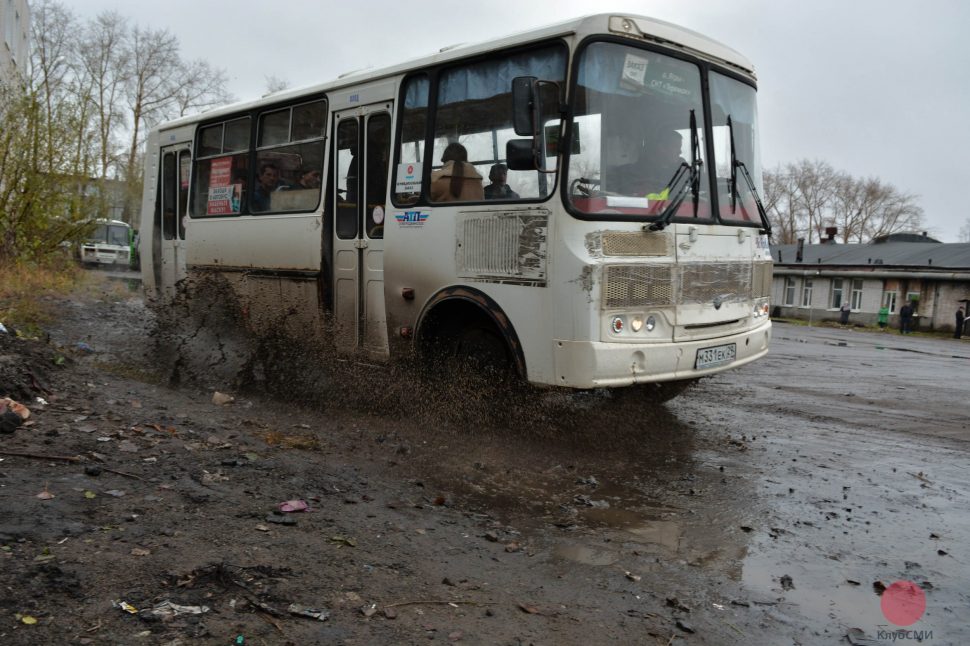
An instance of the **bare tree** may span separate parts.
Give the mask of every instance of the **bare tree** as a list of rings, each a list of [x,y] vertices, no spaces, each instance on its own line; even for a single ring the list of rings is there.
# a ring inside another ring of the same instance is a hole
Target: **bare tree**
[[[764,172],[764,206],[772,225],[774,242],[782,244],[793,244],[801,234],[802,226],[798,200],[798,191],[793,174],[779,167],[777,170]]]
[[[961,228],[958,235],[958,242],[970,242],[970,218],[967,218]]]
[[[128,81],[130,72],[127,58],[126,43],[129,26],[127,20],[115,12],[106,12],[97,16],[83,31],[79,51],[80,71],[82,75],[82,85],[89,84],[91,88],[91,99],[94,107],[99,149],[100,177],[107,177],[109,170],[113,167],[117,170],[120,154],[118,147],[120,140],[119,133],[125,126],[123,111],[121,103],[125,85]]]
[[[266,95],[272,94],[283,91],[289,88],[289,81],[275,75],[271,75],[266,77],[265,76],[266,90]]]
[[[798,192],[798,208],[805,218],[805,226],[804,231],[807,243],[811,243],[815,239],[820,241],[826,210],[830,207],[835,186],[835,171],[827,162],[816,160],[802,160],[789,167],[789,172],[793,174],[793,178]]]
[[[224,70],[213,68],[207,61],[201,60],[182,62],[176,76],[184,81],[174,89],[174,98],[176,109],[174,116],[181,117],[193,112],[197,112],[214,106],[221,105],[231,102],[235,99],[227,90],[228,77]]]
[[[866,242],[880,235],[922,228],[923,216],[917,196],[901,192],[893,186],[877,178],[857,178],[845,172],[837,171],[825,162],[803,160],[765,174],[765,204],[777,233],[775,240],[784,243],[792,243],[801,237],[810,242],[820,240],[823,227],[832,226],[838,228],[841,242]]]

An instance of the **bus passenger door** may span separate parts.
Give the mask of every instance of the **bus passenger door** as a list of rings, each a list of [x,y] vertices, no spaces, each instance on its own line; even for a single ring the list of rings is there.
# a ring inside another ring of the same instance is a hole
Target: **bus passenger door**
[[[346,353],[358,351],[370,358],[382,358],[387,356],[387,333],[383,278],[384,248],[383,243],[389,167],[391,121],[389,112],[390,103],[341,112],[336,115],[336,133],[332,139],[335,178],[334,241],[334,295],[335,339],[338,351]]]
[[[191,162],[190,143],[185,143],[162,148],[161,155],[160,188],[153,232],[153,261],[157,288],[166,298],[171,299],[175,294],[175,283],[186,276],[186,242],[185,220],[187,213],[188,189]]]

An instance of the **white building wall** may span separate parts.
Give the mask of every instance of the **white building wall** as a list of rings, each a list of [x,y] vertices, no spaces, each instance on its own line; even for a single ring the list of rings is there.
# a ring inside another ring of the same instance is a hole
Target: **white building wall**
[[[0,0],[0,83],[12,83],[18,78],[25,78],[28,69],[30,22],[30,11],[27,0]]]

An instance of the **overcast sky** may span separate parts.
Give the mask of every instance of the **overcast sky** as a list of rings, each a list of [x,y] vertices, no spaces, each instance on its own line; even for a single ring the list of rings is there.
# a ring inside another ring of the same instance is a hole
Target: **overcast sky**
[[[782,0],[692,0],[616,1],[602,4],[565,0],[492,1],[440,0],[329,2],[322,0],[167,0],[163,3],[140,0],[64,0],[80,17],[91,17],[104,10],[115,10],[144,27],[168,28],[180,38],[185,58],[204,58],[229,72],[231,92],[239,99],[252,99],[265,92],[267,77],[275,76],[295,87],[333,79],[341,73],[367,67],[381,67],[427,54],[456,43],[474,43],[593,12],[635,13],[670,21],[708,35],[740,51],[754,63],[758,73],[762,152],[766,169],[804,158],[823,160],[856,176],[876,176],[922,198],[928,231],[943,241],[955,242],[960,227],[970,216],[963,191],[970,185],[970,128],[964,120],[970,120],[970,2],[959,0],[814,0],[805,3]]]

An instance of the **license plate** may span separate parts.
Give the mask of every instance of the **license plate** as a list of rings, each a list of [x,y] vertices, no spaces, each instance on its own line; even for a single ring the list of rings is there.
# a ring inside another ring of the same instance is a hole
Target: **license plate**
[[[724,345],[700,349],[697,352],[695,363],[695,369],[700,370],[727,364],[733,362],[736,357],[736,344],[728,344]]]

